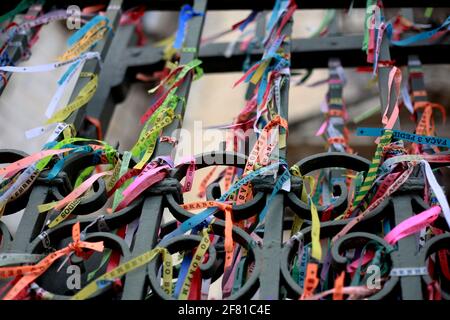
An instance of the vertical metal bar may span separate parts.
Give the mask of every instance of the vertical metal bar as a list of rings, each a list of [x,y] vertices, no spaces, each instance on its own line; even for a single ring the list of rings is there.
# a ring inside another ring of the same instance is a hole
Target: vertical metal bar
[[[389,88],[389,74],[392,69],[392,66],[381,66],[380,64],[378,71],[378,83],[380,92],[381,112],[383,115],[387,107],[388,113],[387,111],[388,118],[390,114],[391,114],[396,101],[397,95],[393,87],[390,93],[389,107],[387,104],[388,102]],[[391,59],[389,47],[389,40],[385,35],[382,40],[380,49],[379,58],[379,62],[384,61],[390,61]],[[401,120],[397,119],[392,129],[400,129],[400,121]]]
[[[328,36],[336,36],[340,34],[338,19],[337,20],[338,16],[336,12],[335,11],[334,16],[328,27]],[[329,8],[328,10],[330,10]]]
[[[410,55],[408,58],[408,67],[410,86],[413,95],[412,100],[413,106],[421,102],[428,102],[428,95],[426,90],[423,71],[421,62],[418,56],[414,55]],[[421,121],[423,114],[423,110],[419,109],[414,112],[415,116],[416,124],[417,124]],[[422,145],[422,151],[428,154],[435,153],[431,145]]]
[[[343,93],[343,86],[342,81],[339,83],[334,82],[329,84],[328,98],[329,104],[328,102],[329,111],[333,111],[343,112],[343,99],[342,101]],[[329,58],[329,80],[336,81],[340,81],[340,78],[337,69],[340,65],[340,60],[337,58]],[[344,118],[340,116],[336,116],[330,115],[330,123],[333,123],[338,132],[343,136],[344,124]],[[332,144],[330,147],[331,151],[341,151],[336,149]],[[327,132],[325,137],[330,138]],[[337,122],[333,120],[343,121],[341,122]]]
[[[332,103],[335,101],[332,99],[342,99],[343,93],[343,84],[342,83],[338,84],[332,84],[334,85],[329,84],[329,95],[327,98],[332,102],[328,104],[330,110],[336,110],[343,111],[343,105],[338,103]],[[329,80],[340,80],[339,75],[337,72],[337,68],[342,65],[339,58],[331,57],[328,62],[329,74]],[[335,14],[331,23],[329,27],[329,36],[335,36],[339,34],[337,16],[337,14]],[[335,126],[338,131],[342,133],[343,131],[344,123]],[[331,146],[332,151],[336,151],[333,146]]]
[[[346,145],[342,144],[338,144],[342,147],[337,148],[335,143],[330,143],[330,138],[334,138],[329,135],[328,126],[334,126],[336,137],[344,138],[345,120],[342,113],[344,109],[343,106],[343,82],[338,73],[338,69],[341,65],[339,58],[329,58],[329,89],[327,95],[328,110],[329,114],[324,121],[329,121],[324,135],[326,138],[329,146],[328,151],[346,152]],[[342,177],[343,170],[326,168],[324,171],[325,175],[324,176],[325,180],[322,186],[322,196],[323,204],[327,205],[331,202],[332,190],[330,190],[333,180],[337,179]],[[337,116],[336,112],[340,112],[341,114]]]
[[[415,237],[410,236],[399,240],[397,244],[398,251],[393,255],[394,267],[398,268],[407,267],[417,267],[419,264],[416,254],[417,250],[417,242]],[[397,96],[393,87],[391,91],[389,107],[387,105],[389,78],[389,73],[393,67],[380,67],[378,73],[379,79],[380,97],[382,109],[382,115],[388,107],[388,115],[392,112]],[[421,276],[400,277],[401,296],[403,300],[423,300],[421,288]],[[410,195],[400,195],[396,194],[392,199],[394,210],[394,217],[395,225],[399,225],[403,221],[409,218],[414,214],[412,208]],[[389,43],[388,37],[383,37],[380,53],[379,61],[390,60]],[[400,129],[400,122],[398,118],[394,125],[394,129]],[[403,13],[409,13],[403,10]]]
[[[422,68],[421,62],[418,55],[408,55],[408,70],[410,78],[410,83],[412,91],[421,91],[426,94],[422,96],[413,96],[413,103],[416,101],[421,101],[425,102],[429,100],[425,90],[425,85]],[[400,12],[401,15],[412,22],[414,22],[414,12],[412,8],[402,8]],[[422,117],[422,111],[419,110],[417,113],[417,121]],[[424,147],[428,149],[432,149],[426,145]],[[410,76],[414,73],[414,76]]]
[[[138,256],[153,248],[156,244],[157,236],[162,218],[163,210],[163,195],[152,196],[146,197],[139,222],[139,226],[136,233],[134,246],[133,246],[131,258]],[[185,42],[185,47],[190,48],[196,48],[195,52],[187,51],[182,53],[180,59],[180,64],[186,64],[196,58],[199,46],[206,14],[207,0],[196,0],[194,3],[194,10],[198,12],[203,12],[204,16],[197,16],[192,18],[189,22],[189,27]],[[146,292],[146,267],[144,266],[129,273],[126,277],[122,299],[129,300],[144,299]],[[189,72],[186,79],[180,87],[178,91],[178,95],[185,98],[187,102],[190,87],[192,80],[192,76]],[[153,157],[165,155],[169,155],[173,147],[168,144],[158,144],[155,150]],[[180,120],[176,119],[169,126],[164,129],[164,135],[172,135],[175,130],[181,126]],[[175,112],[183,118],[185,111],[185,104],[181,101],[177,106]]]
[[[266,21],[266,11],[261,11],[256,22],[256,32],[255,47],[252,49],[261,48],[262,46],[262,42],[265,37]],[[255,84],[254,84],[250,82],[248,85],[245,96],[246,100],[250,100],[252,98],[255,87]]]
[[[269,204],[266,218],[263,247],[263,255],[262,268],[260,276],[260,299],[270,300],[279,299],[280,295],[280,260],[283,238],[283,230],[284,210],[285,206],[284,201],[284,194],[278,193]],[[287,120],[288,116],[289,90],[289,79],[287,78],[281,90],[281,101],[280,116]],[[292,30],[292,18],[285,26],[282,32],[290,37]],[[285,159],[286,157],[286,147],[279,150],[279,157]],[[284,44],[284,50],[289,53],[291,49],[290,41]]]
[[[132,250],[132,254],[131,258],[138,256],[152,249],[157,242],[157,237],[161,222],[163,213],[163,198],[162,194],[157,196],[151,196],[145,199],[139,221],[139,226],[135,238],[135,242]],[[122,296],[122,300],[143,300],[147,292],[146,266],[143,266],[134,270],[126,275],[124,287]]]
[[[106,57],[111,43],[114,36],[114,32],[117,28],[119,22],[123,0],[111,0],[106,12],[106,16],[109,20],[112,31],[108,32],[105,38],[96,45],[95,50],[100,53],[103,62]],[[86,108],[83,107],[74,112],[66,121],[68,123],[73,123],[77,131],[78,132],[82,125],[86,114]],[[100,62],[96,60],[89,60],[91,61],[86,61],[81,72],[90,72],[98,74],[101,76]],[[77,96],[80,90],[85,86],[89,79],[83,78],[79,78],[77,82],[70,98],[72,102]],[[100,108],[104,106],[96,106]]]
[[[407,268],[420,266],[419,260],[417,254],[417,241],[415,236],[409,236],[399,240],[397,244],[398,250],[392,255],[395,268]],[[415,276],[405,276],[400,278],[401,296],[403,300],[423,300],[421,277],[422,276],[419,275]],[[399,224],[413,215],[413,209],[411,203],[411,199],[410,195],[396,195],[392,201],[394,206],[395,218],[395,225],[399,225]]]
[[[47,216],[45,213],[38,213],[37,206],[46,202],[49,194],[49,187],[45,185],[33,185],[31,193],[28,202],[16,231],[16,235],[12,244],[10,252],[27,252],[27,248],[29,244],[41,231]]]
[[[410,82],[412,91],[419,91],[423,92],[423,95],[417,95],[413,96],[413,102],[428,102],[428,96],[425,87],[425,83],[424,78],[421,61],[417,55],[409,55],[408,58],[408,69],[410,76]],[[418,110],[417,114],[417,118],[419,121],[422,116],[423,112]]]
[[[135,26],[122,26],[117,29],[108,52],[105,59],[99,78],[97,90],[92,98],[86,106],[86,115],[90,116],[99,120],[100,121],[103,135],[107,132],[117,101],[112,93],[113,88],[120,85],[127,85],[129,84],[124,82],[127,66],[122,59],[135,29]],[[86,131],[89,135],[89,130]]]

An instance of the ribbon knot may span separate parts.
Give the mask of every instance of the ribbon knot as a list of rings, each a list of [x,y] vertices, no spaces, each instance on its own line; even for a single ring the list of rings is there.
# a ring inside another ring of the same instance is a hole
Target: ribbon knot
[[[80,230],[80,223],[78,222],[73,226],[72,231],[72,236],[73,242],[70,243],[67,247],[68,250],[75,253],[76,255],[80,257],[87,258],[87,253],[83,252],[83,249],[88,249],[93,250],[98,252],[102,252],[104,248],[103,242],[91,242],[81,241]]]
[[[77,242],[73,242],[68,245],[69,249],[74,252],[77,256],[82,256],[82,249],[78,240]]]

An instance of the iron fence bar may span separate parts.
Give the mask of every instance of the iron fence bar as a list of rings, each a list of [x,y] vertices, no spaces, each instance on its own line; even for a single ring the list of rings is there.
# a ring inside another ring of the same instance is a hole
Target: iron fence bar
[[[422,267],[419,260],[416,236],[408,236],[410,237],[405,237],[399,240],[397,244],[397,252],[392,253],[393,265],[394,268],[401,268]],[[400,277],[401,296],[403,300],[423,300],[421,275],[415,275],[413,276],[408,276]],[[405,194],[407,195],[397,195],[392,198],[395,221],[395,226],[414,215],[411,200],[411,195]]]
[[[391,66],[387,66],[379,65],[378,74],[378,83],[380,94],[381,110],[382,116],[385,112],[387,107],[387,114],[388,118],[391,114],[396,103],[397,94],[395,90],[395,82],[392,83],[392,88],[393,89],[389,90],[389,75],[393,67]],[[389,40],[385,35],[382,39],[379,55],[379,62],[386,61],[391,61],[391,57],[389,45]],[[400,122],[398,117],[392,129],[400,129]],[[388,101],[388,96],[390,96],[389,101],[389,105],[387,105]]]
[[[41,231],[46,219],[47,214],[40,214],[37,209],[37,206],[45,203],[48,199],[50,189],[48,185],[42,184],[33,187],[28,202],[16,231],[16,235],[12,244],[10,252],[28,252],[28,245]]]
[[[120,17],[123,0],[110,0],[105,16],[109,19],[110,25],[112,31],[107,32],[105,38],[97,43],[94,51],[99,52],[102,60],[104,61],[109,51]],[[66,122],[74,125],[77,132],[82,128],[86,113],[86,108],[83,107],[77,110],[70,115]],[[86,61],[81,72],[88,72],[96,74],[100,77],[102,73],[101,66],[101,62],[96,59]],[[79,78],[77,82],[70,98],[70,101],[73,101],[81,90],[87,83],[90,80],[86,78]],[[100,105],[99,108],[104,108],[106,105]]]
[[[342,99],[342,84],[335,84],[331,85],[331,80],[339,80],[339,75],[337,72],[337,67],[342,65],[339,58],[334,57],[330,57],[328,61],[329,79],[328,90],[326,99],[327,107],[329,111],[335,109],[342,112],[342,105],[334,103],[328,103],[333,99]],[[328,35],[332,37],[340,35],[337,16],[335,13],[328,27]],[[326,179],[330,178],[331,179],[337,177],[339,174],[339,172],[335,170],[331,171],[331,175],[329,169],[325,170],[326,175]],[[343,124],[334,127],[342,134]],[[326,128],[324,136],[327,140],[330,138]],[[336,151],[333,144],[331,144],[328,151]],[[324,121],[332,121],[331,116],[330,119],[324,119]],[[329,192],[328,188],[326,188],[326,192]],[[330,195],[327,193],[327,197]]]
[[[343,152],[348,152],[345,148],[344,144],[340,144],[340,149],[336,148],[335,144],[329,142],[331,137],[328,131],[328,126],[332,125],[336,130],[336,136],[343,138],[345,135],[344,128],[345,130],[345,121],[343,113],[344,110],[343,105],[343,83],[344,79],[342,79],[338,72],[338,68],[342,67],[338,58],[330,58],[329,63],[329,87],[326,99],[327,99],[327,112],[331,114],[325,118],[324,121],[328,121],[328,125],[326,126],[324,135],[329,146],[327,152],[334,152],[338,151]],[[323,204],[329,205],[333,191],[329,187],[335,179],[342,177],[343,170],[333,169],[328,168],[324,170],[325,174],[325,182],[322,186]],[[319,180],[318,183],[322,183]]]
[[[408,58],[408,65],[409,79],[404,81],[410,81],[410,85],[412,94],[412,101],[413,105],[418,102],[428,102],[428,95],[425,86],[424,76],[421,62],[418,55],[409,55]],[[419,109],[416,111],[415,109],[414,112],[417,125],[423,116],[423,110]],[[435,153],[430,145],[423,145],[423,151],[430,154]],[[415,95],[414,92],[420,92],[420,95]]]
[[[29,199],[18,225],[15,235],[10,243],[10,246],[1,248],[1,252],[14,253],[29,253],[29,243],[39,235],[45,222],[46,216],[45,214],[40,214],[37,209],[38,205],[45,203],[48,199],[50,191],[50,187],[47,184],[33,185],[29,198]],[[0,288],[8,283],[7,279],[0,279]],[[2,298],[6,292],[0,293],[0,298]]]
[[[428,102],[428,95],[426,91],[423,71],[422,68],[422,63],[418,55],[414,54],[408,55],[408,73],[409,79],[405,79],[405,81],[409,81],[412,93],[412,100],[413,104],[416,102]],[[413,22],[414,20],[414,13],[413,9],[409,8],[404,8],[401,12],[403,16]],[[416,111],[414,109],[414,113],[416,116],[416,123],[418,123],[422,117],[423,111],[420,109]],[[423,150],[427,153],[433,153],[433,148],[429,145],[424,145]],[[419,91],[422,95],[415,95],[414,92]]]
[[[342,80],[339,75],[337,69],[341,66],[339,58],[330,58],[329,65],[329,79],[336,82],[329,84],[329,88],[327,100],[329,111],[343,112],[343,85]],[[343,137],[344,125],[345,127],[343,116],[336,116],[330,115],[330,121],[332,121],[335,117],[337,121],[342,119],[342,122],[335,124],[334,126],[339,132]],[[330,147],[331,151],[340,151],[335,148],[332,143]],[[325,137],[330,138],[329,134],[327,132]],[[337,81],[341,81],[340,83],[336,83]]]
[[[262,266],[260,277],[260,287],[259,298],[269,300],[280,299],[281,262],[279,258],[281,256],[283,241],[283,225],[285,213],[285,194],[279,193],[274,196],[272,201],[267,204],[269,206],[265,219],[263,243]],[[290,81],[287,76],[280,92],[280,116],[288,121],[289,85]],[[292,18],[283,28],[282,33],[289,39],[292,32],[293,22]],[[278,150],[280,159],[286,159],[287,155],[287,145],[283,148]],[[290,53],[291,48],[290,41],[283,44],[283,48],[285,52]]]
[[[260,57],[262,53],[262,42],[265,36],[266,20],[266,14],[265,12],[261,12],[256,23],[256,30],[255,34],[256,36],[255,43],[254,41],[255,46],[251,48],[251,55],[254,56],[253,54],[257,49],[260,54],[258,57]],[[248,85],[246,92],[245,98],[248,100],[253,96],[253,92],[255,88],[254,84],[250,82]],[[200,59],[204,59],[204,57],[202,57],[202,48],[200,48]],[[241,68],[242,70],[242,66],[241,64]]]
[[[155,246],[164,208],[163,203],[163,195],[151,195],[145,198],[141,214],[139,220],[139,226],[135,236],[135,241],[132,250],[131,259],[151,249]],[[193,9],[197,12],[202,12],[204,15],[193,17],[188,23],[188,29],[184,45],[185,48],[195,48],[195,51],[182,51],[179,64],[183,65],[188,63],[197,57],[201,36],[206,15],[207,0],[195,0]],[[146,292],[146,267],[142,267],[133,271],[126,275],[122,300],[144,299]],[[180,114],[182,120],[184,116],[185,110],[185,103],[187,102],[193,74],[189,73],[185,81],[181,84],[177,93],[179,97],[185,98],[185,102],[180,101],[175,110],[175,114]],[[169,155],[172,150],[172,145],[163,143],[162,145],[158,143],[153,154],[152,158]],[[171,136],[182,124],[180,119],[175,119],[172,123],[163,130],[163,135]]]
[[[334,36],[304,39],[292,39],[292,69],[305,68],[327,68],[329,57],[339,57],[344,67],[355,67],[367,65],[366,56],[365,52],[361,48],[363,40],[363,35],[347,35],[343,36]],[[407,56],[414,53],[420,55],[422,62],[428,64],[440,64],[448,62],[447,56],[450,54],[450,39],[444,39],[437,43],[430,43],[426,41],[420,41],[404,47],[394,46],[390,46],[390,57],[395,60],[397,65],[407,65]],[[205,72],[209,73],[225,71],[223,66],[226,62],[226,71],[239,71],[246,54],[239,50],[239,42],[236,46],[232,56],[229,58],[224,58],[223,53],[229,44],[223,42],[221,43],[213,43],[203,47],[200,50],[200,57],[204,62]],[[255,49],[252,55],[257,55],[262,54],[262,49]],[[389,46],[388,40],[386,38],[384,47]],[[439,56],[432,53],[439,51]]]
[[[131,25],[118,27],[105,60],[99,78],[97,89],[92,98],[85,107],[86,115],[99,120],[101,125],[101,130],[104,135],[107,131],[113,114],[117,104],[124,100],[129,86],[130,81],[124,81],[126,76],[127,66],[123,61],[123,54],[126,50],[132,37],[135,27]],[[82,135],[89,137],[96,137],[96,127],[89,123],[85,122],[82,126]]]
[[[398,268],[415,267],[419,266],[418,251],[416,238],[411,236],[400,239],[397,243],[397,252],[392,253],[393,264],[393,268]],[[387,101],[389,93],[389,74],[393,68],[392,66],[384,67],[380,66],[378,73],[381,108],[382,115],[388,108],[387,116],[390,117],[397,99],[397,93],[395,89],[395,80],[393,81],[390,95],[389,106]],[[394,221],[394,225],[398,225],[402,222],[414,215],[412,204],[412,194],[400,194],[397,191],[391,199],[394,212],[393,217]],[[416,276],[400,277],[400,289],[402,300],[423,300],[421,284],[421,276],[417,275]],[[390,61],[391,59],[387,37],[383,37],[380,50],[379,61]],[[400,121],[398,117],[392,129],[400,130]],[[425,178],[419,171],[414,175]]]
[[[355,67],[367,65],[365,52],[361,50],[363,35],[348,35],[346,36],[333,36],[304,39],[292,39],[292,69],[309,68],[327,68],[329,58],[338,56],[344,67]],[[226,42],[210,43],[200,48],[199,58],[202,60],[205,73],[230,72],[240,72],[247,53],[240,50],[240,43],[238,42],[231,57],[227,58],[223,54],[230,43]],[[446,56],[450,55],[450,39],[445,39],[437,43],[429,43],[425,41],[421,41],[406,47],[390,46],[390,56],[395,60],[397,65],[407,65],[407,55],[419,54],[424,64],[440,64],[449,62]],[[149,45],[142,47],[130,47],[122,54],[121,63],[137,71],[138,67],[141,72],[155,70],[162,59],[162,49]],[[251,54],[251,59],[255,59],[264,53],[262,49],[256,47]],[[439,51],[440,55],[433,54]]]
[[[413,105],[417,102],[425,102],[429,101],[427,92],[425,86],[424,76],[421,61],[418,55],[408,55],[408,65],[409,79],[405,79],[405,81],[409,81],[412,94],[412,101]],[[402,255],[397,257],[405,265],[402,267],[416,267],[420,266],[419,253],[417,249],[414,251],[417,246],[417,237],[409,237],[408,241],[400,241],[398,245]],[[418,290],[422,284],[421,277],[416,276],[414,277],[405,277],[401,278],[402,297],[406,300],[421,300],[424,298],[422,290]],[[401,223],[401,216],[405,207],[409,207],[412,212],[411,199],[404,195],[403,198],[394,198],[394,205],[403,202],[405,203],[401,209],[402,210],[396,217]],[[409,8],[402,9],[402,14],[411,21],[414,21],[414,14],[413,10]],[[424,111],[420,110],[414,111],[416,118],[416,123],[419,123]],[[432,154],[434,151],[430,145],[423,145],[423,152]],[[439,184],[441,184],[442,176],[442,172],[438,171],[435,175]],[[423,174],[419,172],[418,176],[425,178]],[[420,92],[420,95],[415,95],[414,92]]]

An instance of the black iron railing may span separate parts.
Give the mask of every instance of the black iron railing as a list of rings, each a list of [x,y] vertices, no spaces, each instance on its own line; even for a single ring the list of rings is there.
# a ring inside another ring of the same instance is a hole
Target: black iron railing
[[[197,235],[181,235],[160,244],[163,237],[177,228],[177,222],[183,222],[194,215],[180,207],[183,202],[180,181],[184,178],[189,164],[171,170],[169,176],[150,188],[127,207],[114,214],[88,215],[103,209],[107,199],[106,183],[101,179],[94,184],[93,191],[86,196],[72,213],[72,218],[51,229],[47,229],[46,223],[51,214],[39,213],[36,206],[61,198],[71,191],[78,173],[93,162],[94,153],[78,153],[66,160],[60,173],[50,183],[44,178],[48,172],[44,171],[29,190],[17,199],[7,204],[4,215],[25,209],[13,239],[4,223],[0,222],[2,238],[0,250],[10,260],[9,254],[28,254],[45,255],[54,250],[66,246],[70,239],[73,225],[79,221],[87,241],[104,241],[105,247],[120,253],[122,264],[162,244],[172,253],[194,250],[202,238]],[[383,223],[389,221],[396,225],[415,214],[428,208],[421,195],[424,189],[423,176],[418,171],[401,188],[383,202],[347,234],[334,244],[328,263],[336,274],[345,269],[349,260],[348,253],[360,250],[370,242],[384,247],[390,272],[381,289],[372,295],[370,299],[427,299],[427,287],[434,282],[426,270],[428,257],[440,250],[450,248],[450,237],[447,232],[434,237],[418,249],[415,237],[402,238],[394,249],[380,235]],[[280,191],[269,202],[264,228],[256,231],[263,241],[258,242],[242,229],[233,225],[233,240],[248,251],[245,268],[252,270],[241,285],[229,295],[228,299],[249,299],[256,296],[262,299],[298,299],[304,290],[292,276],[292,266],[300,243],[309,243],[311,239],[311,207],[299,198],[304,184],[299,177],[291,177],[291,192]],[[66,122],[73,123],[80,137],[97,138],[97,128],[86,120],[86,116],[98,119],[104,133],[108,128],[115,105],[125,98],[129,83],[134,81],[136,72],[159,70],[163,64],[163,49],[150,45],[139,47],[132,43],[134,26],[117,27],[122,11],[143,2],[111,0],[106,10],[113,31],[94,48],[103,58],[102,68],[97,60],[87,61],[82,71],[98,73],[99,85],[93,98],[86,106],[73,113]],[[194,0],[193,9],[204,14],[189,19],[184,47],[195,48],[181,53],[180,64],[184,65],[198,57],[206,73],[240,71],[247,54],[236,49],[230,59],[223,56],[227,43],[215,43],[199,47],[207,10],[249,9],[256,10],[271,10],[273,1],[234,1]],[[306,39],[294,39],[284,42],[283,49],[289,56],[292,68],[331,68],[331,78],[336,77],[332,69],[340,65],[347,67],[366,65],[366,56],[361,49],[362,35],[334,35],[329,37]],[[122,278],[122,285],[108,284],[96,296],[111,299],[123,299],[170,298],[160,286],[158,274],[162,260],[155,260],[127,274]],[[381,46],[380,61],[395,60],[398,65],[406,64],[410,55],[417,55],[423,63],[448,63],[450,48],[447,39],[437,43],[422,42],[406,47],[389,47],[388,39],[384,39]],[[370,160],[335,149],[300,160],[297,164],[303,175],[325,168],[329,173],[346,171],[363,172],[369,170]],[[276,182],[266,177],[253,180],[253,200],[240,205],[233,205],[234,223],[256,215],[263,210]],[[68,299],[77,291],[66,288],[69,274],[57,271],[59,264],[54,264],[33,284],[34,292],[39,288],[47,292],[47,297],[55,299]],[[225,253],[223,242],[219,240],[209,251],[210,261],[200,266],[202,278],[216,280],[222,275]],[[207,166],[205,159],[222,159],[217,164],[244,168],[246,155],[217,150],[214,154],[196,155],[196,171]],[[334,181],[331,191],[334,199],[331,215],[335,217],[343,213],[347,207],[348,189],[344,181]],[[82,270],[81,287],[89,284],[88,274],[100,266],[101,254],[94,254],[89,260],[72,259]],[[320,223],[320,238],[325,239],[334,237],[352,218],[324,222]],[[299,9],[322,8],[349,8],[351,1],[317,1],[298,1]],[[446,6],[446,1],[410,1],[383,1],[386,7],[401,7]],[[379,86],[381,105],[387,106],[389,66],[381,66],[379,70]],[[150,10],[177,10],[186,2],[171,0],[145,2]],[[171,136],[175,129],[180,128],[186,105],[180,100],[175,111],[181,116],[164,129],[162,136]],[[282,83],[280,116],[288,120],[289,78]],[[293,226],[293,213],[305,221],[301,233],[286,241],[282,234]],[[139,223],[130,245],[117,235],[117,230],[134,223]],[[218,209],[215,213],[217,219],[211,223],[213,234],[223,237],[225,230],[224,215]],[[0,163],[11,163],[26,156],[21,151],[1,150]],[[173,146],[167,143],[158,143],[152,158],[169,155]],[[207,200],[219,199],[221,192],[219,184],[211,183],[207,190]],[[192,73],[178,90],[178,95],[187,101],[189,95]],[[442,298],[450,299],[449,281],[441,278]],[[73,4],[74,1],[46,1],[44,8]],[[80,78],[72,95],[72,101],[86,83],[86,79]],[[342,87],[330,89],[331,99],[342,97]],[[250,57],[256,61],[261,57],[264,48],[256,47]],[[163,213],[167,208],[174,217],[174,221],[163,223]],[[281,32],[290,37],[293,25],[290,20]],[[330,209],[325,206],[318,206],[319,217]],[[366,1],[355,1],[353,7],[365,7]],[[278,151],[281,158],[286,158],[286,147]],[[106,272],[105,263],[97,272],[98,276]],[[415,79],[412,85],[416,90],[421,84]],[[392,109],[395,100],[394,89],[390,101]],[[5,1],[1,6],[1,10],[10,10]],[[440,162],[434,167],[449,165]],[[442,230],[448,230],[441,220]],[[338,109],[342,107],[337,103],[332,106]]]

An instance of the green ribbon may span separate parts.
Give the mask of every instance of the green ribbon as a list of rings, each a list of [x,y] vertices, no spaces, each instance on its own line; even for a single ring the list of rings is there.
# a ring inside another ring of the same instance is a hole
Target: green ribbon
[[[81,184],[91,175],[95,168],[95,166],[91,166],[82,170],[78,177],[77,177],[74,188],[76,188]]]
[[[334,19],[336,15],[336,10],[334,9],[328,9],[326,12],[326,13],[319,26],[309,37],[310,38],[318,37],[323,30],[329,26]]]
[[[371,6],[372,7],[376,5],[376,0],[367,0],[366,7],[365,20],[364,18],[365,23],[364,28],[364,37],[363,41],[362,50],[367,51],[368,47],[369,35],[369,22],[372,16],[372,12],[368,10]]]
[[[36,0],[22,0],[15,8],[1,16],[0,17],[0,24],[12,18],[23,11],[24,11],[27,9],[36,2],[38,1]],[[42,2],[44,1],[39,1]]]

